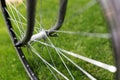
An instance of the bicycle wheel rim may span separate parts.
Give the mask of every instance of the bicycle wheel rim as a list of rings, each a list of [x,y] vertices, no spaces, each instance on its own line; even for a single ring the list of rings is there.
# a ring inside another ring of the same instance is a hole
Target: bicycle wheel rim
[[[11,39],[18,54],[19,58],[21,61],[26,71],[30,78],[30,79],[37,80],[37,78],[31,68],[30,68],[28,63],[25,57],[24,58],[24,54],[21,48],[22,47],[16,47],[15,45],[18,41],[16,36],[14,32],[13,33],[13,28],[10,20],[8,19],[10,18],[8,12],[7,13],[7,9],[6,5],[5,0],[2,0],[1,3],[2,11],[4,15],[7,26]]]

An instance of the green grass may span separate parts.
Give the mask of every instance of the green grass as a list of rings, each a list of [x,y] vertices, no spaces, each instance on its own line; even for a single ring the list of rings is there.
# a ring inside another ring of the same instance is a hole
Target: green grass
[[[51,38],[56,46],[59,46],[67,50],[69,50],[77,53],[78,52],[82,55],[95,59],[102,61],[106,63],[113,64],[113,62],[111,62],[112,58],[111,46],[110,41],[107,39],[95,38],[82,36],[78,35],[75,37],[73,37],[73,35],[64,36],[64,34],[59,34],[59,37],[55,37]],[[69,1],[67,13],[64,25],[63,26],[61,29],[62,30],[72,31],[73,30],[84,32],[99,33],[104,33],[108,32],[106,29],[106,24],[104,19],[101,15],[102,11],[101,13],[100,9],[98,5],[95,5],[89,9],[84,12],[83,11],[80,15],[79,12],[84,4],[85,5],[88,1],[89,0],[76,0],[76,2],[72,1]],[[24,70],[22,65],[20,62],[9,37],[6,26],[3,20],[3,17],[0,13],[0,80],[28,80],[28,78],[25,71]],[[57,0],[48,0],[50,1],[43,2],[42,6],[45,7],[42,11],[42,14],[44,14],[42,17],[42,27],[43,25],[46,29],[50,27],[55,24],[54,22],[56,17],[53,17],[56,15],[56,11],[58,7],[59,6],[55,6],[55,4],[59,5],[58,4]],[[70,58],[80,65],[90,73],[100,80],[113,80],[113,74],[108,72],[109,71],[104,70],[80,60],[81,61],[79,61],[74,58],[70,56],[69,55]],[[40,69],[40,72],[38,73],[41,80],[52,80],[50,72],[49,73],[44,63],[40,60],[39,59],[39,64],[41,64],[40,66],[36,66],[33,68],[38,69]],[[78,73],[77,69],[70,63],[65,59],[63,58],[69,67],[77,78],[77,80],[87,80],[89,79],[85,77],[83,73]],[[61,62],[53,49],[50,49],[50,51],[54,57],[58,69],[62,70],[62,72],[66,73],[66,71],[61,69],[63,69],[63,67],[62,62]],[[48,61],[50,62],[51,61],[45,49],[47,48],[45,46],[42,52],[41,50],[40,51],[41,55]],[[32,65],[33,64],[35,63],[31,60],[35,58],[34,57],[30,57],[29,61]],[[42,49],[41,45],[35,45],[34,44],[35,48],[37,46],[37,49]],[[20,7],[19,5],[21,11],[24,13],[25,12],[21,5]],[[41,8],[39,8],[38,7],[37,12],[38,14],[40,9],[41,11]],[[39,19],[39,17],[41,16],[37,15],[37,19]],[[36,26],[40,26],[37,24],[36,22]],[[29,56],[31,55],[27,54],[25,55]]]
[[[20,60],[19,60],[14,48],[11,42],[10,38],[8,34],[6,25],[5,24],[4,19],[1,12],[0,13],[0,37],[1,35],[0,40],[0,80],[26,80],[27,78],[26,79],[26,74],[24,70],[22,64],[21,66]]]

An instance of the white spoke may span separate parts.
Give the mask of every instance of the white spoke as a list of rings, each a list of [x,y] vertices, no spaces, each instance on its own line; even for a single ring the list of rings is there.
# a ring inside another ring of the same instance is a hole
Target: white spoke
[[[46,45],[46,48],[50,57],[51,60],[54,66],[56,67],[56,66],[53,59],[50,51],[48,47]]]
[[[97,38],[108,38],[106,39],[111,38],[111,35],[108,33],[94,33],[84,32],[80,32],[74,31],[76,32],[70,31],[62,31],[58,30],[60,31],[54,31],[60,33],[68,34],[71,35],[69,34],[73,35],[77,35],[90,37]]]
[[[20,21],[9,18],[11,19],[8,19],[14,22],[16,22],[23,25],[27,25],[27,24]]]
[[[75,79],[72,74],[71,72],[62,58],[59,51],[56,49],[55,49],[60,58],[68,72],[72,78],[72,80],[76,80]]]
[[[15,16],[15,14],[12,9],[10,5],[9,6],[9,7],[11,11],[12,15],[8,12],[10,11],[7,11],[10,16],[14,21],[15,19],[15,25],[19,31],[21,35],[23,34],[21,34],[22,32],[18,24],[17,20]],[[7,10],[7,9],[6,8],[6,10]],[[12,16],[13,16],[13,17],[12,18]],[[22,36],[21,36],[21,37],[22,37]]]
[[[46,65],[50,71],[53,75],[56,80],[59,80],[55,74],[50,68],[47,64]]]
[[[86,71],[79,66],[75,63],[69,58],[62,53],[59,48],[56,48],[52,43],[52,49],[53,47],[56,51],[56,53],[61,54],[63,56],[75,66],[87,76],[89,77],[87,78],[90,78],[92,80],[97,80],[95,78]],[[73,80],[74,80],[74,77],[73,77],[71,72],[68,73],[72,76]],[[51,46],[49,44],[43,43],[46,44],[48,47],[48,45]],[[38,42],[42,43],[39,41],[38,41]],[[61,56],[60,57],[61,59]],[[65,65],[66,67],[66,64]],[[69,71],[69,70],[68,69],[68,71]]]
[[[80,59],[95,65],[102,68],[107,70],[111,72],[116,72],[116,67],[115,67],[111,65],[106,64],[95,60],[82,56],[75,53],[64,50],[59,48],[61,51],[72,56]]]
[[[23,16],[20,12],[16,7],[14,7],[12,4],[11,6],[16,11],[16,14],[18,18],[18,21],[22,23],[21,20],[20,14]],[[25,32],[24,32],[25,29],[23,28],[23,25],[21,23],[18,27],[21,29],[22,32],[21,33],[22,33],[22,36]],[[24,17],[24,18],[26,18]],[[24,19],[25,20],[25,19]],[[20,27],[19,27],[20,26]]]
[[[53,75],[56,80],[58,80],[57,76],[55,74],[47,64],[45,62],[45,64],[50,71]],[[36,63],[38,67],[39,68],[40,68],[39,64],[35,58],[34,54],[32,53],[31,54],[34,59],[34,60]],[[28,53],[33,52],[31,50],[31,48],[27,48]],[[31,46],[30,43],[29,46]],[[28,54],[29,56],[31,55],[29,54]],[[34,47],[34,49],[35,49],[35,48]],[[30,51],[29,52],[29,50],[30,50]],[[39,54],[39,53],[38,52],[38,54]]]
[[[86,71],[83,69],[78,65],[69,58],[63,54],[63,53],[59,51],[62,56],[63,56],[75,66],[87,76],[89,77],[87,78],[90,78],[92,80],[97,80],[95,78]]]
[[[12,5],[10,5],[20,16],[20,17],[24,19],[25,22],[27,22],[27,19],[16,9],[17,8]]]
[[[76,16],[81,14],[96,4],[98,2],[96,0],[92,0],[89,2],[81,8],[74,13],[73,12],[73,16],[69,16],[71,17],[67,19],[70,19],[65,22],[68,22],[72,20],[72,18],[78,17]]]
[[[81,14],[79,13],[86,12],[84,11],[90,8],[96,4],[98,2],[96,0],[92,0],[89,2],[77,12],[77,13]]]
[[[70,80],[63,74],[50,64],[43,58],[42,58],[38,52],[31,46],[32,51],[39,57],[42,61],[54,70],[60,75],[67,80]]]
[[[52,46],[53,46],[55,50],[63,64],[70,75],[72,79],[73,80],[75,80],[71,72],[64,61],[60,54],[58,50],[54,45],[51,40],[47,37],[47,38]]]
[[[21,40],[22,39],[11,27],[11,29],[15,34],[18,38],[19,39]]]
[[[82,56],[77,54],[63,49],[56,47],[56,48],[65,53],[74,57],[78,58],[82,60],[90,63],[102,68],[107,70],[111,72],[116,72],[116,70],[117,70],[115,66],[109,65],[95,60]],[[54,48],[54,46],[38,41],[42,44],[53,48]]]

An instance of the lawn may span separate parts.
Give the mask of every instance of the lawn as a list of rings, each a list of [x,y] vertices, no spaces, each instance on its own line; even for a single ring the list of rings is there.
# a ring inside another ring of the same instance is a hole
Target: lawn
[[[84,32],[91,33],[108,33],[108,31],[106,27],[106,23],[103,16],[101,16],[102,13],[100,8],[97,3],[92,6],[92,3],[94,3],[94,1],[84,0],[76,0],[76,2],[72,0],[70,2],[69,0],[67,14],[65,19],[64,24],[60,31],[64,31],[62,33],[58,32],[58,37],[50,37],[51,41],[57,46],[62,48],[73,52],[78,53],[81,55],[86,56],[90,58],[96,59],[109,64],[113,64],[112,59],[113,61],[112,54],[112,48],[109,39],[98,38],[90,36],[89,34],[85,36]],[[3,16],[0,10],[0,80],[28,80],[28,77],[17,55],[10,39],[9,35],[7,31],[7,28],[3,19]],[[41,15],[38,14],[42,13],[42,24],[45,28],[43,29],[47,29],[53,25],[56,18],[56,11],[58,7],[57,5],[59,4],[58,1],[52,0],[48,0],[50,1],[45,0],[45,2],[43,1],[41,6],[45,8],[40,12],[41,8],[37,8],[36,13],[37,11],[36,18],[38,21],[35,26],[37,27],[41,26],[37,23],[41,22]],[[100,80],[113,80],[113,74],[108,71],[105,70],[90,64],[84,61],[79,60],[72,57],[68,55],[68,57],[75,61],[78,64],[83,68]],[[42,61],[43,60],[39,60],[39,64],[41,65],[36,68],[36,66],[33,68],[37,69],[33,71],[37,72],[36,71],[38,68],[40,72],[38,72],[40,80],[52,80],[51,77],[50,70],[49,73],[47,68]],[[76,78],[76,80],[89,80],[82,72],[78,73],[78,69],[77,69],[68,61],[64,58],[63,59],[71,70]],[[50,48],[49,50],[50,52],[48,53],[52,53],[53,57],[56,67],[64,73],[66,73],[66,70],[61,70],[64,69],[62,62],[58,56],[57,54],[56,56],[55,50]],[[38,51],[40,51],[42,57],[43,57],[49,62],[52,64],[55,64],[49,61],[51,61],[51,57],[47,56],[50,54],[47,54],[48,50],[44,50],[48,48],[49,47],[40,47],[44,45],[42,44],[33,44],[34,48],[35,46]],[[72,34],[65,36],[64,30],[65,31],[71,31],[73,30],[77,32],[81,32],[81,34],[76,36],[76,37]],[[25,17],[25,10],[24,10],[22,5],[18,5],[19,9]],[[34,64],[34,63],[33,59],[38,58],[34,57],[30,58],[27,59],[31,61],[30,65]],[[24,54],[27,56],[30,56],[29,54]],[[24,21],[24,19],[21,18],[21,21]],[[41,5],[37,5],[38,7]]]
[[[10,39],[9,35],[7,31],[7,28],[5,24],[3,16],[0,10],[0,37],[1,35],[0,40],[0,80],[26,80],[26,75],[22,65],[21,66],[20,60],[19,60],[14,48]]]

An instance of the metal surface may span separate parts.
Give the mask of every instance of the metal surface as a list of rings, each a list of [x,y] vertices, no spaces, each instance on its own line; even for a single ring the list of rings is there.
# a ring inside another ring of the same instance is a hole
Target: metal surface
[[[58,19],[56,23],[51,29],[47,31],[47,35],[49,36],[57,30],[59,30],[62,25],[63,24],[66,12],[67,4],[68,0],[60,0],[60,6]]]
[[[108,23],[109,27],[108,28],[110,29],[112,36],[112,40],[113,44],[114,52],[115,61],[117,69],[116,76],[116,80],[120,80],[120,0],[99,0],[99,1],[101,4],[103,8],[104,13]]]
[[[35,12],[36,0],[27,0],[27,28],[26,33],[23,39],[17,43],[16,42],[16,46],[23,46],[27,44],[31,38],[32,35],[34,30],[35,18]]]
[[[9,32],[10,35],[15,48],[22,63],[25,69],[31,80],[37,80],[37,78],[30,67],[23,53],[21,48],[20,47],[16,47],[15,45],[18,41],[14,32],[13,29],[12,25],[9,19],[10,18],[8,14],[6,5],[5,0],[0,0],[2,12],[3,12],[6,23],[8,28]]]

